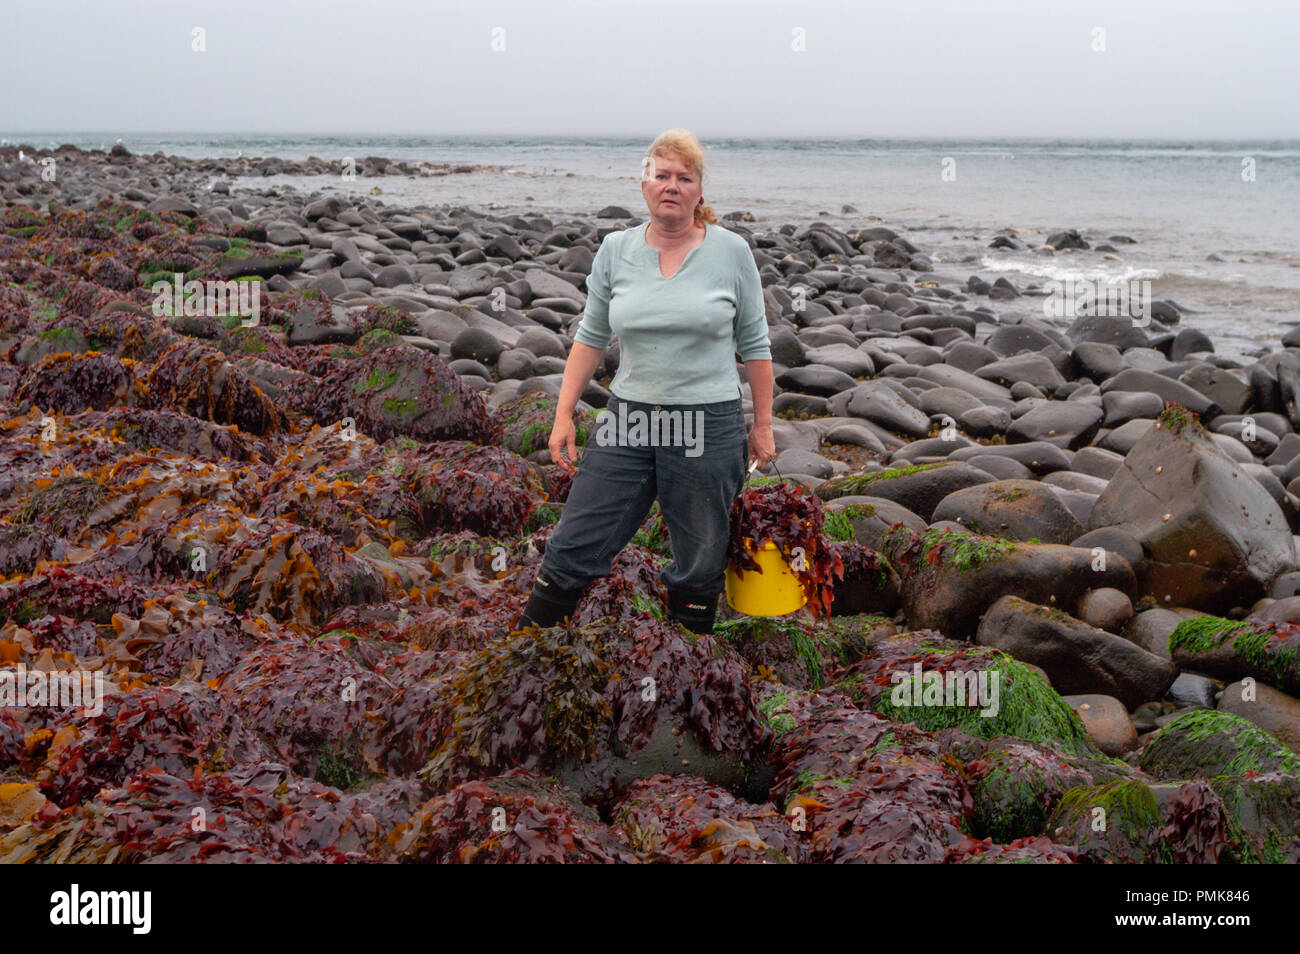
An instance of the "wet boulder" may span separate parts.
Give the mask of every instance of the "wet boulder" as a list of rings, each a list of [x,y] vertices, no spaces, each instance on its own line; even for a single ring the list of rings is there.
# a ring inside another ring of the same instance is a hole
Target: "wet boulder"
[[[1272,623],[1261,620],[1234,621],[1211,615],[1203,615],[1178,622],[1168,637],[1168,649],[1174,661],[1182,667],[1228,680],[1252,678],[1292,695],[1300,695],[1300,625],[1288,622]]]
[[[1219,449],[1200,425],[1182,409],[1171,408],[1140,438],[1095,504],[1089,519],[1089,529],[1120,526],[1135,537],[1148,553],[1139,570],[1141,591],[1154,595],[1159,602],[1216,612],[1264,596],[1272,579],[1296,567],[1296,549],[1286,518],[1269,492]]]
[[[220,352],[195,342],[175,344],[161,355],[143,378],[144,405],[153,409],[167,409],[223,425],[236,425],[242,431],[265,435],[287,430],[289,426],[287,415],[277,406]]]
[[[1144,771],[1159,779],[1181,779],[1277,772],[1300,776],[1300,756],[1252,723],[1231,713],[1213,710],[1198,710],[1180,716],[1167,724],[1147,741],[1140,754],[1140,765]]]
[[[421,349],[389,346],[351,360],[325,375],[313,390],[316,397],[311,413],[318,424],[329,425],[351,417],[357,429],[381,443],[398,434],[425,441],[469,440],[487,444],[499,442],[501,431],[481,397],[461,381],[442,359]]]
[[[1015,420],[1005,432],[1010,443],[1042,441],[1073,450],[1090,443],[1100,428],[1105,415],[1101,407],[1084,401],[1057,401],[1042,403]]]
[[[936,629],[953,638],[972,639],[984,611],[1001,597],[1012,594],[1043,605],[1073,606],[1086,591],[1103,585],[1132,593],[1135,581],[1131,567],[1117,554],[1058,545],[1016,542],[936,526],[920,535],[901,530],[890,535],[884,551],[899,572],[902,603],[911,627]]]
[[[131,367],[115,355],[95,352],[81,354],[63,353],[50,354],[37,363],[15,391],[14,399],[19,406],[34,406],[48,413],[57,411],[67,414],[78,414],[89,409],[102,410],[134,402],[135,388]]]
[[[1014,596],[1003,596],[986,612],[975,637],[978,643],[997,647],[1023,662],[1031,663],[1045,670],[1058,690],[1066,694],[1098,694],[1114,696],[1131,709],[1144,702],[1161,698],[1177,676],[1177,668],[1169,661],[1148,653],[1123,638],[1092,627],[1059,610],[1035,604]]]
[[[935,507],[948,495],[958,490],[992,481],[992,476],[968,464],[945,462],[935,464],[906,466],[872,473],[834,477],[816,486],[815,494],[825,502],[845,495],[866,495],[884,498],[905,507],[927,522],[931,521]]]
[[[1218,704],[1219,711],[1229,712],[1250,721],[1294,751],[1300,753],[1300,700],[1276,690],[1265,684],[1242,681],[1237,681],[1225,687]]]
[[[1044,543],[1067,544],[1082,533],[1082,527],[1050,487],[1035,480],[1004,480],[979,485],[958,491],[944,498],[933,512],[932,521],[954,521],[976,533],[1016,540],[1037,540]]]
[[[618,787],[659,772],[676,773],[684,769],[736,793],[745,789],[748,774],[770,740],[741,661],[709,636],[691,638],[682,627],[642,615],[621,624],[609,616],[571,629],[526,627],[489,643],[455,673],[446,687],[443,727],[419,776],[441,790],[515,766],[554,775],[571,788],[596,800],[606,800]]]

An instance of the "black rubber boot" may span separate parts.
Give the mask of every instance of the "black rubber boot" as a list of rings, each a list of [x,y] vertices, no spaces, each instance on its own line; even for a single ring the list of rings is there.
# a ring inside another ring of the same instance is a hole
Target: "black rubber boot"
[[[519,629],[529,625],[536,625],[545,629],[560,624],[571,617],[586,587],[585,585],[569,590],[564,590],[554,583],[539,575],[535,582],[528,602],[513,629]]]
[[[699,634],[712,634],[717,609],[718,593],[707,595],[668,589],[667,606],[670,617],[680,622],[690,631]]]

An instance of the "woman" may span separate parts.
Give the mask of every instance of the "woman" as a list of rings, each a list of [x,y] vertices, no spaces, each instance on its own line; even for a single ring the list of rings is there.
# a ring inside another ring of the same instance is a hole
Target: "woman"
[[[552,460],[571,473],[577,458],[573,411],[613,333],[620,337],[620,361],[598,429],[587,442],[559,522],[548,541],[537,580],[516,629],[527,625],[552,626],[570,617],[587,583],[610,572],[612,561],[637,531],[657,496],[675,558],[659,572],[668,594],[668,612],[694,632],[711,633],[725,574],[731,506],[744,481],[748,459],[763,467],[774,456],[771,410],[773,372],[761,282],[749,246],[741,236],[721,228],[702,196],[703,150],[693,135],[682,129],[660,134],[648,151],[640,185],[651,219],[644,225],[608,234],[598,248],[587,283],[588,299],[566,366],[549,445]],[[744,360],[754,406],[754,426],[747,436],[734,355]]]

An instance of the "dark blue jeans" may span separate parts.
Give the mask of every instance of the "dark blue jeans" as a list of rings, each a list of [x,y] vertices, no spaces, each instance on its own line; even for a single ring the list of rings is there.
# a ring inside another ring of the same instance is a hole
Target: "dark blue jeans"
[[[614,559],[637,532],[657,496],[674,558],[660,570],[660,579],[670,591],[716,599],[725,582],[731,506],[744,481],[748,458],[748,435],[740,397],[717,403],[658,405],[627,401],[612,395],[583,449],[559,523],[548,540],[539,574],[564,589],[574,589],[609,573]],[[649,425],[642,434],[633,426],[638,416]],[[616,426],[621,414],[628,427],[622,431]],[[609,423],[602,428],[599,421],[608,415]]]

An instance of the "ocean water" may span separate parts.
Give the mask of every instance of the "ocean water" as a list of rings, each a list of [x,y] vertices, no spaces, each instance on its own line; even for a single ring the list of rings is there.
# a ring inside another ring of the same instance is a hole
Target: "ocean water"
[[[719,213],[747,210],[763,225],[824,221],[844,229],[882,223],[902,233],[934,258],[936,272],[946,277],[1007,277],[1021,286],[1053,280],[1150,281],[1153,297],[1171,299],[1187,310],[1183,322],[1208,332],[1222,352],[1251,355],[1276,347],[1279,335],[1300,320],[1300,141],[1202,142],[1025,140],[854,140],[708,139],[704,199]],[[369,195],[376,185],[385,204],[465,206],[488,212],[538,211],[563,218],[617,204],[644,218],[638,179],[648,139],[386,137],[65,133],[5,133],[7,141],[48,148],[68,141],[84,148],[110,147],[119,137],[132,152],[204,157],[237,155],[337,160],[375,156],[408,161],[492,166],[492,170],[441,177],[364,178],[275,176],[237,179],[235,190],[278,188]],[[1041,245],[1052,231],[1077,228],[1096,244],[1113,235],[1129,235],[1137,244],[1116,246],[1119,262],[1093,250],[1045,255],[987,248],[998,230],[1013,229],[1027,246]],[[1025,298],[1009,308],[1041,313],[1041,300]]]

